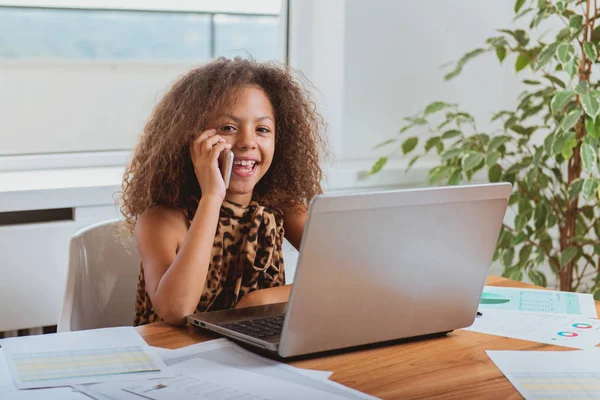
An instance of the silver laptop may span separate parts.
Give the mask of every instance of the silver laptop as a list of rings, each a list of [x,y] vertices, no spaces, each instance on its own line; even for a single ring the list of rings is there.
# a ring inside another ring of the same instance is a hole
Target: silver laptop
[[[193,314],[186,318],[190,323],[277,354],[282,358],[394,340],[448,332],[471,325],[474,320],[512,188],[508,183],[432,188],[334,195],[320,195],[311,200],[289,303]]]

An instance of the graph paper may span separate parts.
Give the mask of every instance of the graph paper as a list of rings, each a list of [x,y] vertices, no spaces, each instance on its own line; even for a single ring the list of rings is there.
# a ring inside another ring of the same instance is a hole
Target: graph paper
[[[563,400],[570,399],[600,399],[600,365],[597,361],[600,356],[600,350],[596,349],[578,351],[485,351],[500,370],[525,399],[559,399]]]
[[[160,358],[132,327],[120,327],[92,330],[4,339],[1,343],[7,364],[17,388],[22,389],[68,386],[103,381],[125,380],[163,376],[162,372],[166,366]]]
[[[587,372],[567,373],[515,373],[511,374],[511,380],[521,393],[527,399],[596,399],[600,398],[600,373]]]
[[[64,379],[97,376],[104,376],[142,372],[161,371],[147,353],[139,346],[113,349],[102,349],[21,354],[14,354],[13,358],[19,378],[24,382],[31,382]]]

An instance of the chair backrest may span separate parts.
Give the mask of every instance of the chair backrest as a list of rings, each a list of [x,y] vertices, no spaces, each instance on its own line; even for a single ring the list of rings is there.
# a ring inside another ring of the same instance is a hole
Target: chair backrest
[[[136,248],[135,237],[118,233],[119,219],[102,222],[85,228],[72,235],[70,246],[68,273],[64,299],[57,330],[63,332],[117,326],[131,326],[133,322],[137,282],[141,260]]]

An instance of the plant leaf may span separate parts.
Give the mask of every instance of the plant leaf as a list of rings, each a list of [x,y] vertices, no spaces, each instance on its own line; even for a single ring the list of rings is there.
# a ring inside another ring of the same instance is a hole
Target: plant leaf
[[[408,172],[411,168],[416,162],[420,157],[421,156],[417,155],[412,158],[409,163],[406,170]]]
[[[516,72],[518,72],[525,68],[528,65],[530,61],[529,59],[524,53],[520,53],[516,60],[515,67]]]
[[[534,270],[529,270],[528,275],[529,278],[532,282],[535,285],[543,287],[547,287],[547,281],[546,277],[542,272]]]
[[[518,281],[522,281],[523,277],[523,272],[520,270],[515,270],[514,273],[513,271],[509,277],[510,280]]]
[[[424,148],[427,153],[431,148],[432,148],[436,146],[440,141],[441,140],[439,136],[435,136],[430,138],[426,141]]]
[[[537,58],[534,69],[538,70],[548,63],[554,56],[555,54],[556,48],[558,47],[559,43],[555,42],[546,46],[540,53]]]
[[[576,146],[578,141],[574,138],[567,138],[564,142],[561,151],[561,153],[566,160],[569,160],[573,155],[573,150]]]
[[[575,91],[578,94],[582,95],[589,91],[589,85],[588,81],[582,81],[576,86]]]
[[[520,10],[524,4],[525,2],[525,0],[516,0],[514,7],[514,13],[517,14],[518,14]]]
[[[381,143],[380,143],[373,147],[373,150],[380,148],[395,142],[398,140],[396,139],[390,139],[385,141]]]
[[[515,253],[514,247],[510,247],[507,251],[504,252],[503,257],[503,265],[507,268],[511,267],[512,265]]]
[[[424,114],[427,115],[437,112],[441,110],[450,106],[449,104],[444,102],[438,101],[439,102],[434,102],[428,105],[425,109]]]
[[[567,73],[571,79],[577,74],[578,63],[576,59],[572,58],[565,66],[564,64],[564,68]]]
[[[462,149],[450,149],[446,151],[441,155],[441,160],[444,161],[454,158],[464,153]]]
[[[556,136],[552,146],[552,155],[556,155],[561,153],[564,144],[567,139],[566,135],[564,134],[560,134]]]
[[[552,99],[550,104],[552,112],[555,113],[559,110],[563,108],[570,100],[574,93],[574,91],[572,90],[563,90],[565,91],[557,92],[555,95]]]
[[[527,244],[523,246],[519,252],[518,262],[520,267],[522,267],[526,264],[530,257],[533,249],[532,245]]]
[[[507,53],[506,48],[502,46],[499,46],[494,49],[496,49],[496,53],[498,60],[499,60],[501,64],[505,58]]]
[[[592,171],[597,164],[597,154],[595,149],[591,145],[587,143],[583,143],[581,147],[581,157],[583,164],[584,168],[588,171]]]
[[[468,171],[473,169],[483,162],[484,158],[484,157],[481,153],[475,152],[470,152],[466,154],[462,157],[461,164],[464,171]]]
[[[383,167],[384,167],[388,160],[388,157],[380,157],[374,164],[371,169],[369,173],[371,175],[375,174],[381,171]]]
[[[493,151],[489,151],[486,156],[486,165],[490,167],[495,164],[498,159],[499,159],[501,155],[500,152],[499,152],[495,150],[491,150]]]
[[[461,183],[462,181],[462,171],[459,169],[457,169],[448,180],[448,185],[457,185]]]
[[[589,117],[586,117],[585,125],[588,135],[595,139],[600,139],[600,120],[599,118],[593,119]]]
[[[504,144],[505,143],[511,140],[509,136],[501,135],[503,136],[496,136],[492,138],[489,144],[488,149],[490,150],[494,150],[498,148]]]
[[[459,75],[463,68],[466,63],[482,53],[486,52],[486,49],[477,48],[465,54],[456,64],[454,70],[444,76],[444,80],[449,80]]]
[[[578,108],[578,109],[571,110],[565,117],[562,123],[561,128],[566,132],[570,130],[577,122],[583,113],[583,110],[582,110]]]
[[[597,48],[594,44],[589,42],[585,42],[584,45],[584,51],[588,59],[592,61],[592,63],[596,61],[598,56]]]
[[[598,189],[599,185],[599,182],[597,178],[593,177],[589,177],[584,180],[583,189],[583,193],[586,198],[590,199],[595,194]]]
[[[562,253],[560,257],[560,265],[563,266],[567,265],[569,263],[577,256],[578,252],[578,248],[576,247],[567,247]]]
[[[545,204],[543,203],[539,203],[536,207],[534,213],[534,222],[536,229],[539,229],[544,226],[546,221],[547,215],[547,208]]]
[[[442,136],[442,139],[448,139],[461,135],[461,131],[455,130],[449,130],[445,132],[444,132]]]
[[[564,82],[558,78],[548,74],[545,74],[544,77],[545,78],[549,80],[551,82],[559,86],[564,89],[566,86]]]
[[[581,29],[581,28],[583,24],[583,15],[575,14],[573,15],[572,15],[569,21],[569,28],[570,28],[576,31],[577,30]]]
[[[402,148],[403,154],[406,154],[410,152],[415,148],[418,143],[418,138],[416,137],[410,137],[405,140],[402,144]]]
[[[594,119],[596,118],[600,111],[600,104],[597,99],[593,92],[588,90],[589,91],[582,95],[580,95],[583,108],[588,116]]]
[[[489,169],[488,174],[488,178],[490,182],[499,182],[503,172],[501,166],[497,164],[495,164]]]
[[[568,189],[569,201],[571,201],[578,197],[582,190],[583,186],[583,180],[579,179],[578,179],[574,181],[573,181],[569,187]]]
[[[515,229],[519,231],[523,229],[527,224],[528,220],[528,216],[526,214],[522,213],[520,214],[518,214],[515,218]]]
[[[559,44],[556,50],[556,56],[560,63],[564,65],[565,64],[569,62],[573,59],[575,55],[575,51],[574,47],[570,44],[566,43],[563,43]]]

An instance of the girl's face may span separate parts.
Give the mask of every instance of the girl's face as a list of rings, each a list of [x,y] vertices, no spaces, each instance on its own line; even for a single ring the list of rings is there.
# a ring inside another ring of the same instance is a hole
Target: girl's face
[[[240,88],[237,93],[237,100],[226,112],[219,115],[214,119],[211,128],[217,129],[217,133],[232,145],[231,149],[234,154],[234,163],[226,199],[236,203],[245,205],[249,203],[252,197],[252,193],[255,186],[268,170],[272,162],[275,146],[275,118],[272,105],[263,89],[258,86],[253,85]]]

